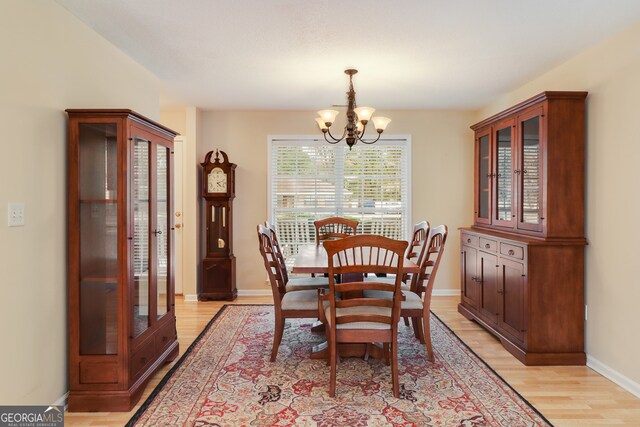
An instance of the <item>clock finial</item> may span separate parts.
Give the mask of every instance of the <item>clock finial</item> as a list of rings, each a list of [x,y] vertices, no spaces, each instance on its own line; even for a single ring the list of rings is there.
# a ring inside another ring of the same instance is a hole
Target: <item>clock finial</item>
[[[216,149],[216,154],[215,161],[218,162],[219,162],[219,151],[220,150]]]

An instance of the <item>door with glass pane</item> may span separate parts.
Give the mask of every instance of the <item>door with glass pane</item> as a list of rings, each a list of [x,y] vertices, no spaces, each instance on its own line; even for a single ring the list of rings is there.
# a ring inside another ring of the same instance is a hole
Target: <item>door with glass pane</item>
[[[152,259],[150,229],[152,221],[151,213],[152,201],[151,175],[152,143],[148,137],[137,132],[132,128],[132,137],[130,141],[130,161],[131,165],[130,188],[131,218],[130,235],[132,239],[130,250],[131,263],[130,274],[130,296],[132,303],[129,308],[132,310],[131,335],[134,339],[146,336],[145,332],[150,331],[152,316],[151,298],[152,288]]]
[[[132,174],[130,191],[131,197],[131,221],[132,227],[131,259],[132,269],[131,280],[132,320],[131,329],[135,342],[134,347],[157,329],[155,325],[169,313],[173,305],[172,284],[173,277],[171,259],[172,235],[171,213],[172,205],[171,194],[172,176],[171,151],[170,142],[155,135],[132,126],[130,130],[132,136],[130,149]]]
[[[491,224],[492,218],[491,210],[492,198],[492,180],[493,176],[491,158],[491,128],[476,132],[475,155],[476,162],[475,169],[476,176],[475,179],[475,222],[482,224]]]
[[[493,126],[493,157],[494,161],[493,180],[493,224],[499,226],[514,228],[516,216],[515,210],[516,206],[514,201],[515,186],[513,180],[515,159],[515,119],[510,119],[500,122]]]
[[[154,303],[156,320],[160,320],[169,312],[172,305],[173,296],[169,292],[172,288],[169,283],[172,279],[171,248],[172,228],[170,222],[172,218],[171,181],[171,147],[158,142],[154,147],[154,186],[154,212],[155,220],[151,231],[154,263]]]
[[[517,198],[517,228],[532,231],[541,231],[544,218],[543,193],[544,174],[543,163],[543,155],[544,151],[542,146],[544,142],[542,138],[544,122],[543,107],[537,107],[518,116],[517,121],[518,142],[517,147],[517,164],[514,174],[516,175],[518,191]]]
[[[119,127],[117,122],[96,122],[77,124],[77,157],[73,160],[77,167],[78,196],[77,227],[79,234],[78,239],[73,239],[73,246],[79,263],[78,276],[79,354],[83,356],[92,355],[116,355],[118,351],[119,292],[118,281],[118,144]],[[70,214],[71,218],[76,218],[75,214]],[[71,199],[76,194],[70,194]]]

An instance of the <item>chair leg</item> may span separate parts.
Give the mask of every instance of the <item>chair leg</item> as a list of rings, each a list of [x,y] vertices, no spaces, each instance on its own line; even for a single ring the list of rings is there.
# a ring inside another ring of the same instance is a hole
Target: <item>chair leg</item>
[[[284,328],[285,319],[278,316],[276,316],[275,322],[274,339],[270,362],[275,362],[283,334]]]
[[[385,364],[388,366],[390,365],[390,350],[389,343],[383,343],[383,351],[385,360]]]
[[[337,355],[337,351],[335,339],[335,336],[332,336],[332,338],[329,342],[330,348],[329,354],[330,360],[330,387],[329,394],[331,398],[335,397],[336,383],[336,373]]]
[[[412,317],[412,324],[414,332],[415,337],[422,343],[424,344],[425,342],[424,338],[423,325],[421,319],[418,317]]]
[[[403,316],[405,326],[409,326],[409,317],[405,316],[404,318]]]
[[[397,345],[397,336],[391,344],[391,359],[392,381],[392,390],[394,398],[399,398],[399,383],[398,368]]]
[[[430,325],[430,315],[428,314],[425,316],[423,316],[423,322],[424,340],[426,348],[428,359],[430,362],[434,362],[435,358],[432,346],[431,334]]]

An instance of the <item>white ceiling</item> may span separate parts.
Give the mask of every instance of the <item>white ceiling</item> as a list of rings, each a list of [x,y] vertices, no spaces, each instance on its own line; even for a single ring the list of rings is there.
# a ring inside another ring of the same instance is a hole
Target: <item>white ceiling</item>
[[[474,109],[552,68],[584,49],[640,21],[640,0],[233,0],[56,0],[62,5],[120,49],[159,77],[164,84],[164,105],[194,105],[209,109],[322,109],[334,104],[344,104],[348,81],[343,69],[356,67],[360,72],[354,79],[358,103],[384,109]]]

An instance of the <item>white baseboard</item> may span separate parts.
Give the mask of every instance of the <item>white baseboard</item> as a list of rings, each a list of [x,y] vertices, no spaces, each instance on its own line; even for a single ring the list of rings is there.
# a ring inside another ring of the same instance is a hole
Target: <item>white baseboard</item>
[[[63,396],[56,400],[53,404],[53,406],[63,406],[65,411],[67,408],[67,398],[69,394],[69,392],[66,392]]]
[[[184,301],[187,302],[196,302],[198,301],[197,294],[185,294],[184,297]]]
[[[271,290],[243,290],[239,289],[237,292],[238,296],[272,296],[272,294]]]
[[[587,366],[610,380],[637,397],[640,398],[640,384],[634,381],[615,370],[591,356],[587,354]]]
[[[459,296],[461,291],[459,290],[461,289],[434,289],[432,293],[432,296]]]

